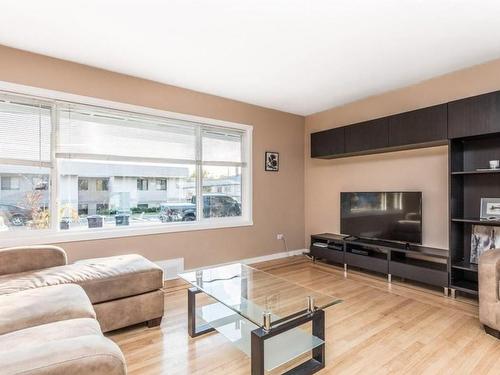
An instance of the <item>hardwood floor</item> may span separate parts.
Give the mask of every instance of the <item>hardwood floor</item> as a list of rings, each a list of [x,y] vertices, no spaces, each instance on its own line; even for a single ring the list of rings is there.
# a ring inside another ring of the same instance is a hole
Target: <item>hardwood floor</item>
[[[384,278],[350,271],[345,279],[343,269],[318,263],[314,264],[301,256],[258,264],[254,266],[316,290],[342,298],[343,302],[326,310],[326,367],[320,374],[500,374],[500,341],[485,334],[479,323],[476,301],[463,298],[452,299],[443,297],[441,290],[432,290],[394,281],[390,286]],[[172,282],[166,288],[166,312],[161,327],[149,329],[143,325],[115,332],[109,335],[123,350],[128,364],[129,374],[250,374],[250,360],[217,332],[191,339],[187,333],[187,300],[186,285],[181,282]]]

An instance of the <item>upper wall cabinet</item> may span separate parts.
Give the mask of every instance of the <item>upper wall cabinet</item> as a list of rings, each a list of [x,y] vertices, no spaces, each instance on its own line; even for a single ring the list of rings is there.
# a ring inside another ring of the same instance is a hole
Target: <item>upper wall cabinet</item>
[[[448,118],[448,138],[457,138],[491,133],[500,132],[500,92],[495,92],[455,101],[448,104],[449,117]]]
[[[382,118],[380,119],[372,120],[360,123],[345,127],[345,153],[352,153],[385,148],[388,146],[388,118]]]
[[[311,134],[311,157],[320,158],[327,158],[334,157],[337,155],[343,154],[345,151],[345,129],[346,128],[342,127],[314,133]]]
[[[495,133],[500,133],[500,91],[491,93],[395,115],[311,134],[311,157],[320,158],[332,158],[345,157],[360,154],[366,154],[444,144],[450,139],[484,135]]]
[[[435,106],[399,114],[389,117],[389,146],[393,147],[409,145],[415,145],[434,142],[445,141],[447,138],[447,105],[443,104]]]

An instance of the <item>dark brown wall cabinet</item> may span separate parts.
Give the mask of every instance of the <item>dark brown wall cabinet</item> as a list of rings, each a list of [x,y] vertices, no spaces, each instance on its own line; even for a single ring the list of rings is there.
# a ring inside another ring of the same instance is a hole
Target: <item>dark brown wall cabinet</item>
[[[352,153],[370,150],[382,149],[388,147],[388,118],[383,118],[364,122],[345,127],[345,153]]]
[[[322,158],[326,158],[345,153],[345,128],[343,127],[341,128],[336,128],[311,134],[311,157]]]
[[[495,133],[500,133],[500,91],[463,99],[448,103],[355,124],[311,134],[311,158],[334,158],[422,147],[445,144],[450,140],[475,136],[484,136]],[[488,153],[484,158],[493,158],[492,154]],[[482,161],[481,166],[487,167],[486,163]]]
[[[443,141],[447,140],[447,105],[444,104],[391,116],[389,119],[389,146],[393,147],[409,145],[415,145]]]
[[[458,138],[500,132],[500,91],[468,98],[455,101],[448,104],[448,138]]]

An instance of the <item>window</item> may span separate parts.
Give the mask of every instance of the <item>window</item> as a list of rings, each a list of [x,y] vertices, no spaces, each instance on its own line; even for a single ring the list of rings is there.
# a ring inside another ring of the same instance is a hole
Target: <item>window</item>
[[[96,214],[101,215],[109,215],[109,207],[108,203],[99,203],[97,204],[96,205]]]
[[[167,179],[156,179],[156,190],[167,190]]]
[[[109,179],[105,179],[99,178],[100,179],[96,179],[96,191],[108,191],[108,187]]]
[[[214,217],[241,216],[241,167],[207,166],[203,168],[204,175],[203,182],[203,193],[205,197],[204,202],[207,202],[204,206],[204,217],[209,218]]]
[[[78,215],[82,216],[83,215],[88,215],[89,211],[88,206],[88,204],[78,204]]]
[[[140,178],[138,179],[137,180],[137,190],[142,191],[147,191],[148,189],[148,181],[149,180]]]
[[[8,235],[9,231],[23,232],[29,230],[43,230],[51,228],[50,206],[48,184],[46,185],[47,189],[40,189],[40,182],[49,181],[50,172],[52,164],[50,150],[52,126],[51,121],[51,106],[44,102],[11,95],[0,95],[0,235],[4,232]]]
[[[88,233],[98,228],[116,229],[121,233],[130,228],[165,228],[172,223],[182,223],[200,229],[200,224],[216,227],[226,222],[244,226],[251,219],[249,201],[251,191],[248,158],[251,147],[251,130],[248,126],[219,125],[190,121],[66,102],[36,100],[0,93],[0,232],[24,229],[46,229],[52,233],[64,230],[65,235],[73,233]],[[56,199],[58,204],[52,204],[51,199]],[[149,189],[150,180],[154,186]]]
[[[81,191],[88,191],[88,179],[84,178],[79,178],[78,181],[78,190]]]
[[[223,129],[204,128],[202,134],[203,163],[202,168],[202,191],[206,199],[204,199],[203,216],[207,218],[234,217],[242,215],[242,166],[244,165],[242,151],[242,133]]]
[[[1,178],[1,190],[18,190],[20,189],[20,185],[19,178],[17,177],[9,177],[5,176]]]

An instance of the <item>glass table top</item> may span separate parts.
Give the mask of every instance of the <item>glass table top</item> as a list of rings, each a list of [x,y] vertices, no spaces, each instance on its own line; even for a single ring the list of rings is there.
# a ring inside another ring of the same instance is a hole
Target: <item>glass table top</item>
[[[264,314],[270,314],[271,319],[270,326],[276,326],[296,317],[307,314],[311,305],[316,309],[323,309],[340,302],[338,298],[321,293],[294,283],[264,271],[258,270],[246,265],[238,263],[212,268],[197,270],[180,274],[179,276],[214,299],[261,328],[265,326],[263,319]]]

